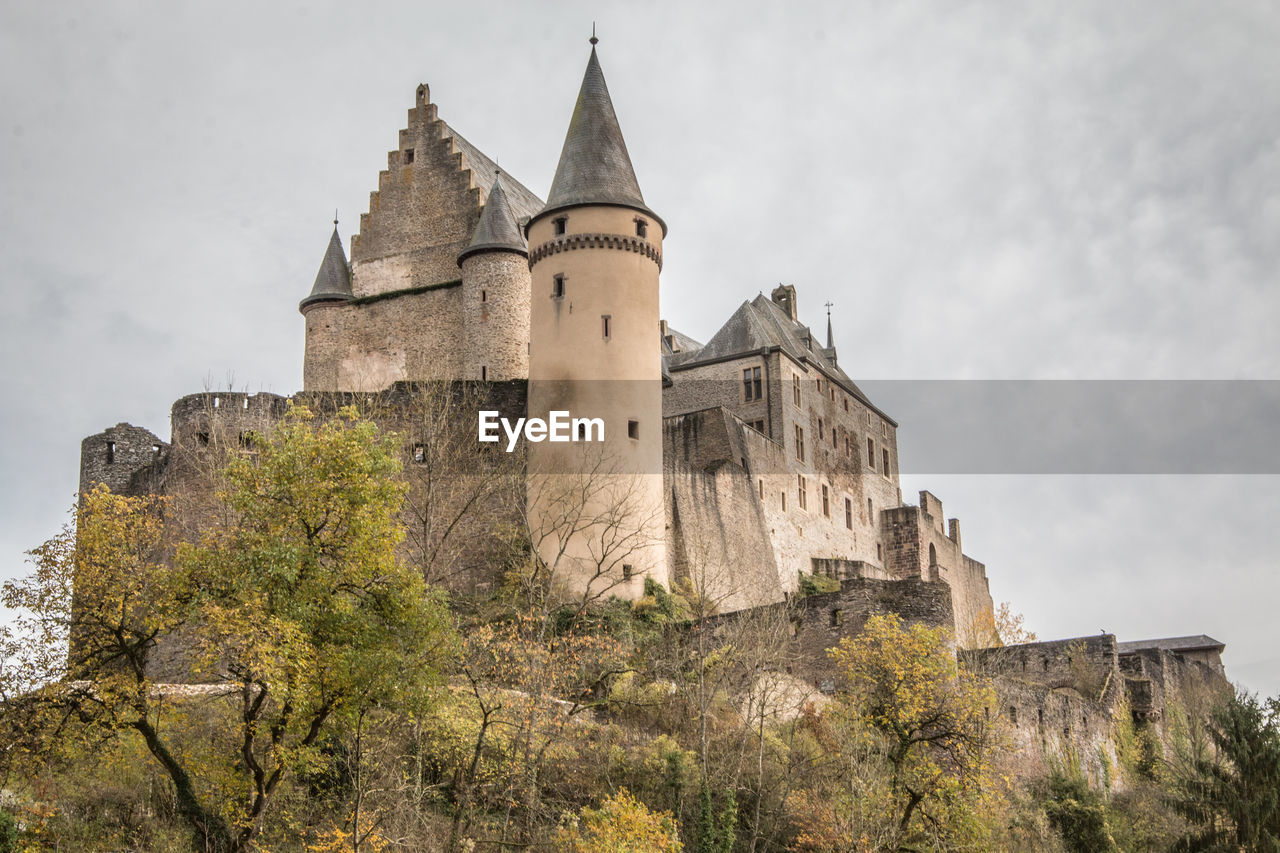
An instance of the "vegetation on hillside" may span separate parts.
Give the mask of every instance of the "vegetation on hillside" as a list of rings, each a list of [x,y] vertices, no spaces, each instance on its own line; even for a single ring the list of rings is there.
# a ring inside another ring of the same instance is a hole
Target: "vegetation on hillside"
[[[31,552],[33,576],[4,586],[3,603],[26,614],[0,637],[0,853],[10,850],[321,851],[749,851],[1170,850],[1275,850],[1280,822],[1280,747],[1276,704],[1239,695],[1208,718],[1190,713],[1165,720],[1169,754],[1127,717],[1116,724],[1121,764],[1110,787],[1091,788],[1070,760],[1028,788],[1015,783],[1009,769],[1017,748],[985,679],[958,666],[948,633],[880,615],[830,653],[835,691],[822,695],[803,679],[786,607],[766,608],[726,619],[696,572],[672,591],[650,581],[636,603],[612,598],[603,568],[593,594],[566,597],[555,566],[538,559],[530,531],[494,531],[506,547],[500,588],[447,600],[428,580],[441,578],[438,513],[408,512],[420,528],[405,549],[399,440],[348,410],[327,421],[299,408],[273,431],[230,453],[213,515],[198,538],[183,535],[165,501],[117,496],[100,487],[83,498],[68,529]],[[984,628],[1009,643],[1026,639],[1025,628],[1005,608]],[[195,672],[199,685],[164,685],[174,671]]]

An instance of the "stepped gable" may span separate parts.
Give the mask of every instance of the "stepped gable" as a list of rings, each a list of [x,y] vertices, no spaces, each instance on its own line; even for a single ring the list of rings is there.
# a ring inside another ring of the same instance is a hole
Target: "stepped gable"
[[[354,296],[361,297],[456,281],[458,255],[467,248],[479,223],[482,206],[499,172],[496,163],[438,117],[437,105],[431,103],[427,85],[418,86],[415,106],[409,110],[406,125],[399,133],[399,148],[388,153],[388,167],[379,174],[377,190],[371,193],[368,212],[361,215],[359,233],[352,238],[351,263]],[[524,222],[543,207],[542,200],[509,174],[502,175],[506,198],[516,220]]]
[[[543,214],[580,205],[613,205],[635,208],[654,218],[666,232],[666,225],[644,202],[598,59],[596,50],[593,46]]]
[[[468,255],[489,251],[508,251],[528,256],[527,241],[509,203],[502,177],[498,175],[495,179],[471,242],[458,258],[459,266]]]
[[[312,291],[299,305],[299,310],[304,310],[307,306],[321,302],[340,301],[347,301],[353,298],[352,286],[349,268],[335,220],[333,232],[315,279]]]

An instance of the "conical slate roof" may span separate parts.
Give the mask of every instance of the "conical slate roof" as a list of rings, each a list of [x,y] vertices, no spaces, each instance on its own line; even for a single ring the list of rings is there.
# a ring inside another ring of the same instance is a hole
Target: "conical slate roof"
[[[335,227],[317,275],[310,295],[299,303],[300,310],[314,303],[324,301],[349,300],[353,298],[353,293],[349,269],[335,220]]]
[[[507,251],[527,255],[527,242],[510,206],[500,173],[495,179],[471,242],[458,258],[459,266],[467,256],[483,251]]]
[[[660,223],[665,233],[665,223],[645,205],[597,56],[593,46],[547,202],[540,215],[560,208],[590,204],[622,205],[644,211]]]

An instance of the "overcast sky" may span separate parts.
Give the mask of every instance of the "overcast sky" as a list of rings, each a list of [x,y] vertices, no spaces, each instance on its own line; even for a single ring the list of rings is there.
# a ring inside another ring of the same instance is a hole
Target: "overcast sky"
[[[126,420],[167,437],[170,402],[205,387],[292,392],[300,388],[303,324],[295,305],[310,289],[338,207],[347,246],[420,82],[428,82],[442,118],[545,198],[597,22],[600,57],[647,203],[670,224],[662,280],[664,317],[704,342],[742,301],[783,282],[796,284],[802,319],[819,326],[830,300],[841,366],[856,379],[1280,379],[1280,264],[1280,6],[1265,2],[1085,2],[581,3],[4,2],[0,10],[0,230],[2,385],[0,576],[24,574],[22,552],[55,533],[75,495],[80,438]],[[1011,601],[1043,639],[1111,632],[1123,639],[1206,633],[1226,643],[1228,674],[1256,691],[1280,693],[1274,610],[1280,590],[1280,478],[1274,475],[930,475],[911,463],[912,449],[946,442],[946,411],[924,423],[901,423],[904,497],[928,487],[963,524],[966,552],[987,563],[994,598]],[[1219,440],[1235,441],[1228,419]]]

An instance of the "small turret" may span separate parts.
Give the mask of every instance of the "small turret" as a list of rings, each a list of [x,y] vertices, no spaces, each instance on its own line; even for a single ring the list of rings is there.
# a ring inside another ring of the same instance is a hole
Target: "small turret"
[[[348,301],[353,298],[350,272],[337,228],[338,222],[335,217],[333,233],[316,276],[311,293],[299,305],[299,310],[305,315],[308,307],[321,302]]]
[[[527,378],[530,311],[530,273],[526,240],[510,205],[500,173],[495,179],[471,242],[459,255],[458,263],[462,271],[463,320],[465,343],[462,369],[464,378],[491,381]]]
[[[304,390],[338,390],[339,343],[342,339],[341,318],[349,312],[342,310],[353,298],[351,275],[337,227],[336,214],[333,232],[310,294],[300,302],[299,309],[305,319],[305,344],[303,370]]]

